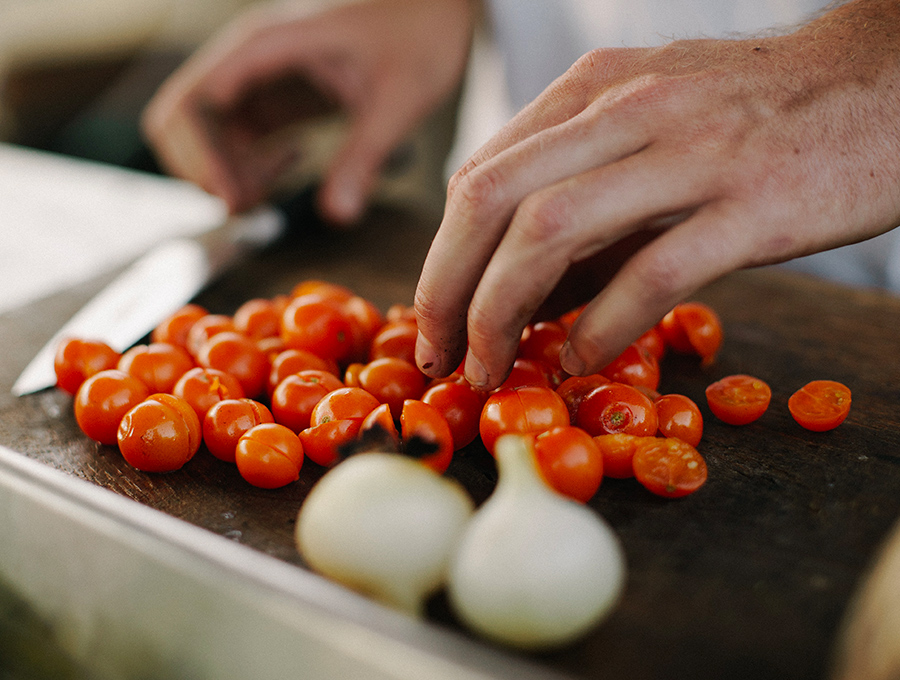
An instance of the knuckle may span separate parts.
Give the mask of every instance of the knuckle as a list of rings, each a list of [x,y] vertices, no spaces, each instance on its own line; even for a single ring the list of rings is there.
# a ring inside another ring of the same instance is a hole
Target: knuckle
[[[569,231],[573,222],[575,208],[569,195],[563,191],[548,190],[533,194],[522,201],[513,220],[512,227],[523,241],[530,244],[544,244],[557,242],[563,239]]]
[[[497,209],[501,202],[503,181],[500,175],[490,164],[476,165],[470,161],[451,178],[448,188],[448,203],[453,205],[461,214],[476,218],[482,215],[489,216]]]

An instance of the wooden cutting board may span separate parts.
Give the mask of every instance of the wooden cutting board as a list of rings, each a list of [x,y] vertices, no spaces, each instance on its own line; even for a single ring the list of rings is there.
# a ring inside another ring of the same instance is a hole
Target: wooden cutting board
[[[591,505],[611,523],[622,539],[630,568],[627,589],[618,610],[583,641],[565,650],[528,657],[530,661],[578,678],[627,677],[632,679],[821,678],[828,674],[843,615],[888,530],[900,514],[900,354],[897,350],[900,299],[879,292],[857,291],[778,271],[762,270],[732,274],[695,296],[715,307],[723,319],[726,342],[716,364],[702,369],[695,358],[671,355],[663,363],[662,391],[685,393],[700,404],[707,425],[700,449],[709,464],[709,482],[697,494],[675,501],[654,497],[632,480],[605,480]],[[303,568],[293,544],[293,523],[304,496],[323,471],[307,462],[297,483],[274,492],[249,487],[231,466],[201,451],[183,470],[165,475],[147,475],[127,467],[115,448],[98,446],[80,435],[71,413],[71,398],[54,389],[15,400],[8,389],[41,344],[110,277],[104,278],[0,317],[0,442],[26,456]],[[307,226],[304,234],[241,263],[197,299],[213,312],[231,313],[246,299],[286,292],[304,278],[320,278],[347,285],[385,309],[394,302],[411,304],[417,278],[438,218],[389,210],[375,211],[359,231],[332,233],[318,227],[307,211],[294,216]],[[770,410],[755,424],[737,428],[717,422],[706,407],[702,392],[709,382],[731,373],[751,373],[769,382],[774,393]],[[807,381],[826,378],[842,381],[853,389],[853,409],[846,423],[830,433],[810,433],[795,425],[787,410],[787,397]],[[449,473],[459,478],[479,502],[488,496],[497,478],[492,460],[479,445],[458,453]],[[459,628],[441,595],[429,602],[429,618],[443,626]]]

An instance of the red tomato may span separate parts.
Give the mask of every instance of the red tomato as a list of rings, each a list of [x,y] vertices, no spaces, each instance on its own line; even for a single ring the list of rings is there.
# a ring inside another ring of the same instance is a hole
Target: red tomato
[[[602,385],[608,384],[612,381],[600,374],[593,374],[585,376],[573,376],[566,379],[556,388],[556,392],[562,397],[567,406],[569,413],[571,422],[575,423],[577,419],[577,411],[584,397],[596,388]]]
[[[429,387],[422,396],[422,401],[438,409],[447,421],[452,433],[455,451],[465,447],[477,438],[479,434],[479,424],[481,412],[487,398],[486,394],[472,387],[468,382],[463,380],[454,382],[438,382]]]
[[[318,299],[313,293],[294,298],[284,311],[282,318],[281,336],[287,347],[309,351],[325,359],[333,360],[340,363],[349,357],[353,349],[353,338],[351,324],[339,303],[328,299]]]
[[[731,425],[743,425],[751,423],[761,417],[768,407],[771,399],[771,389],[765,382],[753,376],[739,374],[728,376],[711,384],[705,390],[707,401],[710,409],[717,418]]]
[[[539,360],[520,358],[516,358],[508,378],[496,389],[514,388],[526,386],[537,386],[551,389],[555,388],[555,375],[551,366]]]
[[[654,436],[658,429],[658,418],[654,404],[646,395],[634,387],[620,383],[610,383],[596,388],[584,397],[578,410],[576,424],[593,436],[620,433],[648,436]]]
[[[173,394],[184,399],[193,407],[201,422],[207,411],[216,403],[225,399],[237,399],[245,396],[239,382],[231,375],[220,370],[196,367],[183,374],[173,389]]]
[[[252,428],[242,435],[237,444],[235,452],[235,461],[239,472],[244,479],[254,486],[269,489],[279,488],[297,480],[304,460],[304,449],[298,435],[289,429],[276,423],[263,423]]]
[[[233,319],[234,326],[237,331],[253,339],[259,339],[269,337],[278,336],[280,332],[281,316],[285,305],[276,300],[261,298],[254,298],[243,303],[235,312]]]
[[[271,363],[267,384],[267,391],[270,396],[280,382],[287,376],[306,370],[326,371],[336,376],[340,376],[337,363],[332,360],[326,360],[306,350],[286,349],[277,354]]]
[[[379,402],[388,404],[392,414],[395,419],[399,418],[404,402],[408,399],[420,399],[425,389],[426,379],[423,373],[414,365],[405,360],[394,357],[384,357],[370,362],[362,367],[358,375],[359,386],[374,396]]]
[[[183,347],[169,343],[155,342],[148,345],[136,345],[125,352],[121,357],[117,365],[118,369],[127,372],[145,383],[152,392],[171,393],[176,383],[186,372],[195,367],[194,361],[190,354]]]
[[[418,334],[417,325],[414,321],[404,320],[388,322],[376,333],[372,340],[369,352],[369,361],[385,357],[394,357],[403,359],[415,365],[415,346]]]
[[[159,324],[151,333],[151,342],[166,342],[188,349],[188,338],[190,330],[195,322],[209,313],[204,307],[192,303],[184,306]]]
[[[403,405],[400,418],[401,428],[401,435],[405,448],[415,438],[437,446],[437,451],[421,458],[421,462],[439,473],[445,472],[452,460],[454,449],[454,442],[449,424],[437,408],[419,400],[407,399]]]
[[[68,393],[74,395],[83,382],[89,377],[103,370],[107,370],[116,368],[120,355],[107,344],[100,341],[75,338],[64,339],[59,345],[54,358],[54,367],[57,379],[57,386]]]
[[[480,418],[479,429],[482,440],[488,451],[492,453],[497,439],[504,434],[537,434],[557,426],[570,424],[567,406],[561,397],[550,388],[527,386],[518,388],[506,388],[493,393],[487,399]]]
[[[710,306],[697,302],[686,302],[675,306],[659,323],[659,328],[667,345],[679,352],[699,355],[705,363],[711,363],[722,344],[723,334],[719,317]]]
[[[572,426],[563,426],[553,428],[536,436],[534,442],[535,455],[542,474],[551,487],[560,493],[584,504],[593,497],[599,488],[603,475],[603,457],[593,438],[582,429]]]
[[[610,434],[598,435],[593,438],[603,458],[604,476],[617,479],[624,479],[634,477],[633,460],[637,447],[645,438],[656,439],[656,437],[647,437],[621,433],[619,434]]]
[[[361,388],[351,387],[344,387],[332,391],[325,395],[316,405],[311,413],[310,422],[311,427],[334,420],[355,419],[362,420],[372,411],[379,406],[380,402],[372,395]]]
[[[269,409],[259,402],[247,398],[223,400],[213,405],[206,414],[203,423],[203,439],[209,451],[216,457],[224,461],[234,463],[237,442],[246,431],[259,424],[273,422],[273,417]]]
[[[314,462],[322,466],[329,467],[338,463],[341,458],[340,449],[345,445],[357,440],[364,419],[356,418],[350,419],[332,420],[307,428],[299,433],[299,437],[303,445],[306,456]]]
[[[614,382],[618,382],[637,387],[641,387],[656,391],[660,381],[660,369],[657,359],[647,350],[638,344],[632,344],[627,348],[612,362],[599,372]]]
[[[212,337],[221,332],[231,332],[235,331],[234,323],[232,318],[226,315],[216,314],[208,314],[194,322],[188,333],[186,341],[186,348],[191,355],[195,357],[197,356],[202,346]]]
[[[707,478],[707,466],[705,460],[694,447],[681,440],[672,438],[643,438],[636,448],[633,460],[634,475],[640,483],[654,494],[670,498],[682,497],[694,492],[704,484]]]
[[[317,296],[321,299],[326,299],[336,301],[342,303],[354,296],[354,292],[350,288],[334,283],[316,279],[311,279],[302,281],[294,286],[290,294],[291,299],[311,295]]]
[[[244,395],[252,398],[262,393],[270,371],[267,357],[254,341],[238,332],[219,332],[201,345],[197,356],[197,363],[202,367],[220,370],[235,377],[241,385]]]
[[[371,302],[360,296],[354,296],[343,302],[343,310],[350,323],[352,334],[352,349],[349,357],[359,362],[365,362],[369,356],[369,349],[373,339],[377,333],[385,323],[385,319],[378,308]]]
[[[666,437],[675,437],[695,447],[701,442],[703,428],[703,420],[701,411],[694,401],[681,394],[668,394],[657,397],[655,401],[659,424],[659,432]]]
[[[406,321],[415,322],[417,319],[414,307],[399,303],[395,303],[389,307],[385,315],[386,322]]]
[[[149,390],[142,382],[125,372],[114,369],[101,371],[86,379],[77,391],[74,401],[74,412],[77,423],[84,434],[90,438],[103,444],[112,445],[116,444],[118,427],[126,412],[149,396]]]
[[[147,472],[169,472],[179,469],[195,455],[202,441],[201,424],[193,408],[181,398],[168,394],[154,394],[128,411],[121,421],[117,434],[119,449],[126,461],[135,468]]]
[[[401,440],[400,433],[398,432],[388,404],[381,404],[372,411],[363,419],[359,432],[360,437],[370,434],[373,429],[378,428],[380,432],[379,440],[382,436],[385,441],[379,441],[387,450],[394,451],[399,451],[401,447]]]
[[[550,366],[556,372],[562,371],[559,356],[561,348],[568,336],[567,328],[560,321],[543,321],[527,327],[519,344],[518,356],[522,358],[540,361]]]
[[[655,357],[658,362],[662,360],[665,354],[666,347],[664,338],[658,325],[648,330],[633,343],[646,350]]]
[[[851,392],[848,387],[839,382],[827,380],[819,380],[808,383],[797,391],[789,398],[788,405],[789,410],[796,422],[806,429],[818,432],[826,431],[835,428],[845,420],[851,408]]]
[[[305,370],[284,378],[272,394],[271,408],[275,421],[298,433],[309,427],[312,412],[315,407],[329,392],[342,388],[343,384],[337,377],[328,372],[315,370]]]

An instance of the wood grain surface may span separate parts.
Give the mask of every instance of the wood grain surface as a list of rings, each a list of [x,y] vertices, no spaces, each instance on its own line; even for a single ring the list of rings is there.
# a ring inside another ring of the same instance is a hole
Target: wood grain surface
[[[691,679],[827,678],[843,615],[888,530],[900,514],[900,334],[900,299],[877,292],[852,290],[778,271],[760,270],[732,274],[695,296],[715,307],[724,321],[725,344],[716,364],[702,369],[696,359],[671,354],[664,361],[661,391],[686,393],[702,407],[707,428],[699,448],[709,463],[709,481],[697,494],[675,501],[656,498],[632,480],[605,480],[591,505],[611,523],[623,541],[630,571],[626,591],[616,612],[584,640],[567,649],[531,658],[577,678]],[[72,414],[71,398],[54,389],[17,399],[8,392],[18,373],[65,319],[110,279],[110,275],[0,317],[0,443],[37,460],[301,567],[293,542],[294,519],[305,494],[324,471],[307,461],[297,483],[274,492],[253,488],[240,479],[235,468],[202,451],[180,472],[152,476],[130,469],[115,448],[96,445],[79,433]],[[246,299],[286,292],[302,278],[321,278],[347,285],[385,309],[394,302],[411,304],[417,277],[437,221],[436,217],[375,210],[361,231],[327,232],[300,208],[294,215],[304,232],[238,265],[197,298],[211,311],[231,313]],[[755,424],[736,428],[714,420],[702,395],[709,382],[731,373],[751,373],[771,384],[773,397],[769,411]],[[793,422],[786,407],[789,394],[812,379],[844,381],[853,391],[853,410],[844,425],[827,433],[806,432]],[[497,478],[492,460],[478,444],[459,453],[448,473],[459,478],[479,502],[488,496]],[[440,594],[429,603],[429,616],[444,626],[458,627]]]

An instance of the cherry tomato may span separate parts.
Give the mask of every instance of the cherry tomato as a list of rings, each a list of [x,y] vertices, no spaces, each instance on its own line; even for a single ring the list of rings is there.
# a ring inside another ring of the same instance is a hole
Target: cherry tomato
[[[359,362],[365,362],[369,356],[369,349],[373,339],[377,333],[385,323],[385,319],[378,308],[371,302],[360,296],[354,296],[343,302],[343,310],[350,323],[352,338],[352,349],[349,357]]]
[[[272,394],[271,408],[275,421],[286,426],[295,432],[299,432],[309,427],[312,412],[315,407],[329,392],[342,388],[343,384],[338,378],[329,372],[316,370],[305,370],[285,377]]]
[[[573,376],[566,379],[556,388],[556,392],[562,397],[567,406],[569,413],[571,422],[575,423],[577,419],[577,411],[584,397],[596,388],[602,385],[608,384],[612,381],[600,374],[592,374],[585,376]]]
[[[210,314],[205,308],[199,305],[191,303],[182,307],[154,328],[150,335],[151,342],[166,342],[188,349],[188,338],[190,330],[196,321]]]
[[[315,426],[333,420],[356,419],[361,420],[381,404],[378,399],[363,389],[355,387],[344,387],[329,392],[315,405],[310,418],[310,426]]]
[[[695,447],[701,442],[703,428],[703,420],[701,411],[695,402],[686,396],[679,394],[668,394],[657,397],[655,401],[659,424],[659,432],[666,437],[675,437]]]
[[[201,424],[193,408],[181,398],[168,394],[154,394],[129,410],[122,419],[117,434],[119,449],[126,461],[135,468],[147,472],[169,472],[179,469],[195,455],[202,441]]]
[[[235,452],[235,460],[239,473],[248,483],[261,488],[272,489],[282,487],[297,480],[304,460],[304,449],[298,435],[285,426],[274,423],[263,423],[252,428],[243,434],[238,441]]]
[[[849,413],[851,405],[851,392],[848,387],[839,382],[827,380],[817,380],[809,383],[795,392],[789,399],[788,404],[789,410],[796,422],[806,429],[818,432],[826,431],[835,428],[843,422]]]
[[[638,345],[646,350],[655,357],[658,362],[662,360],[665,354],[666,347],[664,338],[658,325],[652,327],[639,337],[634,344]]]
[[[552,367],[540,360],[516,358],[509,375],[497,389],[512,388],[528,386],[537,386],[552,389],[556,386]]]
[[[390,410],[389,404],[381,404],[368,414],[362,421],[359,431],[359,436],[362,438],[374,428],[378,428],[385,441],[382,442],[387,449],[399,451],[401,447],[401,438]]]
[[[74,412],[77,423],[84,434],[90,438],[103,444],[112,445],[116,444],[118,427],[126,412],[149,396],[150,391],[142,382],[125,372],[115,369],[108,369],[97,373],[85,380],[77,391],[74,401]]]
[[[699,355],[705,363],[711,363],[721,346],[723,338],[721,323],[718,316],[712,308],[700,302],[687,302],[676,305],[659,323],[659,328],[667,345],[682,353]]]
[[[285,349],[272,360],[268,378],[267,387],[270,396],[278,385],[286,376],[306,370],[315,370],[328,372],[339,377],[339,370],[336,362],[324,359],[307,350]]]
[[[152,392],[171,393],[177,380],[189,370],[195,367],[194,361],[190,354],[183,348],[174,344],[159,342],[154,342],[147,345],[142,344],[133,346],[122,355],[117,365],[118,369],[127,372],[145,383]]]
[[[235,377],[241,385],[244,395],[252,398],[262,393],[270,372],[268,360],[264,352],[251,339],[235,331],[224,331],[216,334],[201,345],[197,354],[197,363],[202,367],[220,370]]]
[[[358,362],[353,362],[348,365],[344,372],[344,385],[350,387],[361,387],[359,376],[366,364]]]
[[[479,424],[481,412],[488,395],[472,387],[466,380],[451,382],[439,382],[434,384],[426,390],[421,399],[425,403],[435,407],[445,417],[451,430],[455,451],[465,447],[477,438],[479,434]]]
[[[340,363],[349,357],[353,349],[353,338],[351,324],[338,302],[331,300],[318,298],[313,294],[307,294],[293,299],[282,314],[281,336],[287,347],[309,351],[325,359],[329,359]]]
[[[279,334],[278,336],[273,336],[261,338],[256,341],[257,346],[264,352],[269,362],[270,366],[278,355],[287,349]]]
[[[414,365],[405,360],[394,357],[384,357],[368,363],[361,369],[358,376],[359,386],[374,396],[379,402],[388,404],[395,419],[399,418],[405,399],[419,399],[424,392],[426,380],[424,374]]]
[[[771,390],[768,384],[758,378],[748,375],[739,374],[726,377],[709,385],[705,391],[709,408],[716,417],[726,423],[733,425],[743,425],[751,423],[761,417],[768,407],[771,399]]]
[[[518,388],[505,388],[491,394],[484,405],[479,423],[479,429],[482,441],[489,452],[493,453],[496,441],[502,434],[538,434],[556,426],[569,425],[570,421],[567,407],[562,398],[553,390],[545,387],[526,386]]]
[[[399,303],[395,303],[389,307],[385,315],[386,322],[407,321],[415,323],[417,318],[414,307]]]
[[[452,460],[454,449],[454,442],[449,424],[437,408],[419,400],[407,399],[403,404],[400,420],[401,426],[401,436],[405,447],[408,447],[410,441],[417,438],[437,446],[437,451],[421,458],[421,462],[439,473],[445,472]]]
[[[578,410],[576,424],[593,436],[608,434],[622,433],[649,436],[655,435],[658,429],[658,418],[654,404],[646,395],[634,387],[621,383],[611,383],[596,388],[583,398]]]
[[[602,455],[604,476],[617,479],[624,479],[634,477],[633,458],[638,446],[645,438],[656,439],[656,437],[649,437],[620,433],[618,434],[604,434],[593,437],[594,441]]]
[[[683,497],[699,489],[706,481],[708,475],[706,462],[695,448],[682,440],[671,438],[648,438],[641,439],[636,449],[633,459],[634,476],[642,485],[654,494],[670,498]]]
[[[340,451],[343,446],[355,441],[359,435],[364,421],[360,418],[327,421],[300,431],[299,437],[303,445],[306,456],[311,460],[321,466],[329,467],[338,463],[341,458]]]
[[[415,346],[418,333],[417,325],[414,321],[404,320],[388,322],[376,333],[372,340],[369,353],[369,361],[385,357],[394,357],[403,359],[415,365]]]
[[[237,442],[244,433],[258,424],[275,422],[269,408],[259,402],[248,398],[223,400],[213,405],[206,414],[203,423],[203,439],[209,451],[216,457],[224,461],[234,463]]]
[[[69,338],[64,340],[59,344],[54,359],[54,367],[57,379],[57,386],[66,392],[73,395],[77,393],[78,389],[87,378],[103,370],[115,369],[121,355],[105,343],[100,341],[76,338]]]
[[[201,421],[205,418],[206,412],[216,403],[223,400],[243,398],[245,395],[237,379],[229,374],[219,370],[200,367],[195,367],[184,374],[175,385],[172,393],[186,400],[194,409]]]
[[[221,332],[235,332],[233,320],[230,316],[219,314],[208,314],[194,322],[189,331],[186,342],[186,348],[191,355],[195,357],[199,354],[201,347],[212,337]]]
[[[632,344],[628,347],[612,362],[599,372],[614,382],[618,382],[637,387],[641,387],[651,390],[656,390],[660,381],[660,368],[657,359],[646,349],[636,344]]]
[[[310,295],[318,296],[319,299],[333,300],[342,303],[354,296],[354,292],[350,288],[330,282],[316,279],[309,279],[296,284],[291,291],[290,296],[292,298],[304,297]]]
[[[281,316],[285,306],[276,300],[263,298],[254,298],[243,303],[235,312],[233,319],[235,330],[250,338],[255,339],[278,336],[280,332]]]
[[[603,475],[603,457],[592,437],[582,429],[572,426],[559,426],[546,431],[536,436],[534,442],[535,455],[542,474],[551,487],[563,495],[584,503],[594,496],[600,485]]]
[[[559,356],[561,348],[568,336],[568,329],[560,321],[542,321],[527,327],[519,344],[518,357],[541,361],[550,366],[557,372],[562,371]]]

